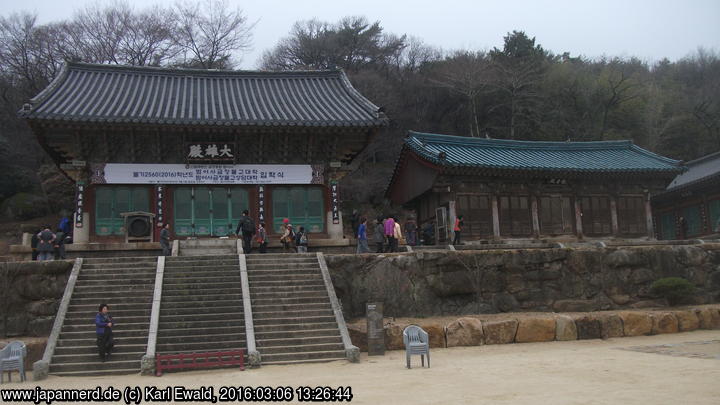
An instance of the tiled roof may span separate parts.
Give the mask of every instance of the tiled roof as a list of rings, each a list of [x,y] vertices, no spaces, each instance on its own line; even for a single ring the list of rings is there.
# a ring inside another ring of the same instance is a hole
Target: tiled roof
[[[366,127],[386,125],[387,120],[378,108],[354,89],[341,70],[276,72],[202,70],[68,63],[55,80],[19,112],[20,116],[33,120],[53,120],[74,122],[166,124],[232,126],[248,125],[255,126]]]
[[[683,188],[720,175],[720,152],[717,152],[686,163],[687,171],[678,175],[667,187],[667,191],[671,191],[676,189]]]
[[[678,173],[683,170],[680,161],[670,159],[650,152],[635,145],[630,141],[562,142],[547,142],[507,140],[475,138],[423,133],[410,131],[404,146],[420,157],[434,164],[445,167],[467,167],[493,169],[504,169],[532,171],[634,173],[632,172]]]

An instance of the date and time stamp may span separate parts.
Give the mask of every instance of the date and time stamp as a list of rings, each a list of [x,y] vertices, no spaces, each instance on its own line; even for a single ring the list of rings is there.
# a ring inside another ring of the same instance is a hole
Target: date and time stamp
[[[142,403],[194,402],[217,403],[247,402],[350,402],[353,398],[352,387],[348,386],[331,387],[327,386],[275,386],[232,386],[189,388],[182,386],[171,386],[162,388],[151,386],[142,387],[136,386],[132,387],[116,388],[112,387],[88,389],[43,389],[39,387],[32,389],[0,389],[1,402],[47,404],[70,402],[112,402],[138,405]]]

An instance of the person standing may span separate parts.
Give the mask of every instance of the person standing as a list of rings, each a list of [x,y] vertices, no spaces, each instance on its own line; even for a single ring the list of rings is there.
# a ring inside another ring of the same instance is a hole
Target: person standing
[[[687,239],[688,231],[689,228],[686,220],[683,216],[679,216],[679,227],[680,235],[679,239],[683,240]]]
[[[305,228],[301,225],[295,237],[295,243],[298,253],[308,253],[308,240]]]
[[[113,334],[112,329],[114,325],[113,319],[109,314],[108,304],[102,303],[99,307],[95,320],[96,330],[96,341],[99,357],[102,362],[105,362],[109,357],[114,346]]]
[[[170,224],[166,222],[163,225],[162,229],[160,233],[160,243],[162,250],[162,256],[171,256],[172,252],[170,245],[170,233],[169,228]]]
[[[399,243],[402,239],[402,235],[401,226],[397,218],[395,216],[393,219],[394,223],[393,238],[393,244],[392,251],[394,252],[398,252],[399,250]]]
[[[360,224],[358,228],[358,232],[357,237],[358,241],[357,248],[357,254],[366,253],[370,252],[368,245],[367,228],[367,219],[364,217],[360,217]]]
[[[284,249],[284,252],[293,252],[292,244],[294,239],[294,233],[292,225],[289,223],[289,219],[285,218],[283,221],[282,230],[283,232],[280,239]]]
[[[357,237],[358,233],[359,221],[360,217],[358,212],[356,208],[352,210],[351,221],[351,226],[354,237]]]
[[[454,232],[454,236],[453,245],[460,245],[461,243],[461,232],[464,225],[463,217],[462,215],[458,215],[455,220],[454,229],[453,227]]]
[[[382,217],[378,217],[376,220],[375,229],[373,239],[376,246],[376,253],[383,253],[385,238],[384,227]]]
[[[54,245],[54,256],[55,260],[60,260],[66,258],[65,247],[65,239],[66,235],[62,229],[58,228],[56,231],[56,237]]]
[[[265,227],[265,223],[261,222],[259,226],[257,231],[257,235],[256,239],[258,243],[259,251],[261,253],[266,253],[267,249],[267,233]]]
[[[34,261],[38,260],[39,252],[38,253],[39,239],[39,235],[41,231],[42,233],[42,229],[38,229],[32,234],[31,238],[32,260]]]
[[[394,228],[395,223],[393,218],[388,215],[384,222],[384,233],[387,240],[388,252],[393,252],[394,240]]]
[[[245,254],[250,254],[251,250],[252,237],[255,233],[255,224],[253,220],[249,216],[249,211],[244,209],[243,214],[237,226],[236,233],[238,236],[242,236],[243,240],[243,249]]]
[[[51,231],[49,226],[46,226],[38,235],[38,260],[44,261],[49,260],[53,260],[54,252],[54,243],[56,239],[56,235]]]
[[[417,224],[413,216],[410,216],[405,224],[405,231],[406,241],[408,245],[412,246],[416,246],[417,242]]]

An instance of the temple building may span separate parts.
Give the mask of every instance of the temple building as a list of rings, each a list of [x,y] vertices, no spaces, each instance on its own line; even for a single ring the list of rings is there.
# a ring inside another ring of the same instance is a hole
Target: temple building
[[[688,170],[680,174],[670,183],[665,191],[653,197],[652,201],[658,237],[665,240],[702,237],[710,235],[720,235],[720,151],[686,163]],[[686,229],[683,233],[680,218],[684,219]]]
[[[20,110],[42,146],[61,169],[76,185],[75,242],[123,242],[143,239],[158,241],[159,225],[169,221],[174,237],[219,237],[233,231],[245,208],[256,221],[265,221],[270,232],[279,232],[284,217],[297,227],[304,226],[316,240],[341,242],[343,238],[337,181],[346,173],[347,165],[388,122],[383,113],[355,89],[341,70],[276,72],[204,70],[68,63],[54,81]],[[146,224],[127,222],[132,215],[148,218]]]
[[[455,217],[462,214],[465,226],[462,233],[465,240],[542,238],[555,237],[575,240],[588,237],[617,238],[655,238],[650,201],[651,195],[663,191],[669,182],[684,169],[680,162],[657,155],[626,141],[572,142],[539,142],[474,138],[414,132],[407,136],[386,194],[393,202],[417,211],[419,225],[433,224],[439,244],[450,239]]]

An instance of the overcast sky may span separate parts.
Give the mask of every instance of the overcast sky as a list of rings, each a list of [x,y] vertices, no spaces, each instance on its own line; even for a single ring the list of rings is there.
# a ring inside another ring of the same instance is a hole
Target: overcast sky
[[[340,0],[258,0],[250,2],[230,0],[230,4],[241,7],[250,21],[258,21],[253,34],[253,50],[243,56],[241,67],[247,69],[255,68],[260,55],[287,34],[295,21],[317,18],[323,21],[334,22],[347,15],[363,15],[372,21],[379,20],[387,32],[419,37],[427,43],[447,50],[463,48],[476,50],[502,46],[502,38],[508,31],[521,30],[535,37],[542,46],[556,53],[569,52],[574,56],[583,55],[588,57],[611,56],[636,56],[651,62],[666,57],[674,61],[702,47],[720,51],[720,0],[541,0],[514,0],[492,1],[470,0],[381,0],[344,1]],[[0,0],[0,13],[5,16],[14,11],[24,10],[37,12],[42,23],[71,17],[75,9],[94,2],[51,0],[24,0],[20,1]],[[141,8],[150,3],[173,4],[175,0],[128,0],[134,7]]]

